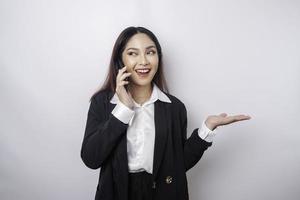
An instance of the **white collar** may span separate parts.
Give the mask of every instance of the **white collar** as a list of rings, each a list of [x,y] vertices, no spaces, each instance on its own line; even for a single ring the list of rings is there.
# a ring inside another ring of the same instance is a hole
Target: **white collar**
[[[148,104],[152,103],[159,99],[159,100],[169,103],[171,103],[171,101],[167,95],[163,93],[155,83],[153,83],[153,88],[151,96],[149,100],[142,105],[144,106]],[[110,101],[111,103],[116,104],[118,103],[119,99],[117,94],[115,93],[111,100]],[[138,104],[133,100],[136,105],[137,106],[141,106]]]

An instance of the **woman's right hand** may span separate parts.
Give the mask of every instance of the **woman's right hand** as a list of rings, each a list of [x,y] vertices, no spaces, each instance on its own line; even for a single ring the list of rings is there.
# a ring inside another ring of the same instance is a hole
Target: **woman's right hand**
[[[130,92],[129,91],[127,92],[124,86],[125,84],[129,84],[129,81],[123,80],[126,78],[130,76],[132,74],[130,73],[126,73],[126,70],[127,66],[125,66],[121,69],[119,69],[116,79],[116,92],[120,101],[125,105],[131,109],[133,109],[134,105],[132,96]]]

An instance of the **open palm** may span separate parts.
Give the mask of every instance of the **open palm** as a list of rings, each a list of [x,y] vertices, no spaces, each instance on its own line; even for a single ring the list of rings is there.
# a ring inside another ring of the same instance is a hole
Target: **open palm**
[[[205,122],[207,127],[212,130],[214,130],[216,127],[229,124],[240,121],[244,120],[248,120],[252,118],[248,115],[237,115],[227,116],[227,114],[226,113],[222,113],[219,115],[212,115],[208,116]]]

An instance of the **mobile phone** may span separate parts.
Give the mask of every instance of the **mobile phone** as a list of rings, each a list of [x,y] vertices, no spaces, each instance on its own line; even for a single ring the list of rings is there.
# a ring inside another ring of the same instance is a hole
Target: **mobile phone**
[[[119,69],[121,69],[125,66],[124,65],[121,59],[118,59],[116,65],[117,72]],[[128,84],[127,84],[125,86],[124,84],[124,88],[126,89],[127,92],[128,90]],[[128,81],[129,81],[129,77],[127,77],[123,80]],[[127,72],[126,70],[125,72]]]

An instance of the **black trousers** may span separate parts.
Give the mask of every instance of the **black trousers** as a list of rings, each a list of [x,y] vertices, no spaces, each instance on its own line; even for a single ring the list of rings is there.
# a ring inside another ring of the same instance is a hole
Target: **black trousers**
[[[129,173],[129,191],[128,196],[129,194],[128,200],[152,200],[153,196],[152,179],[152,174],[150,174],[145,171],[141,172],[133,173]]]

